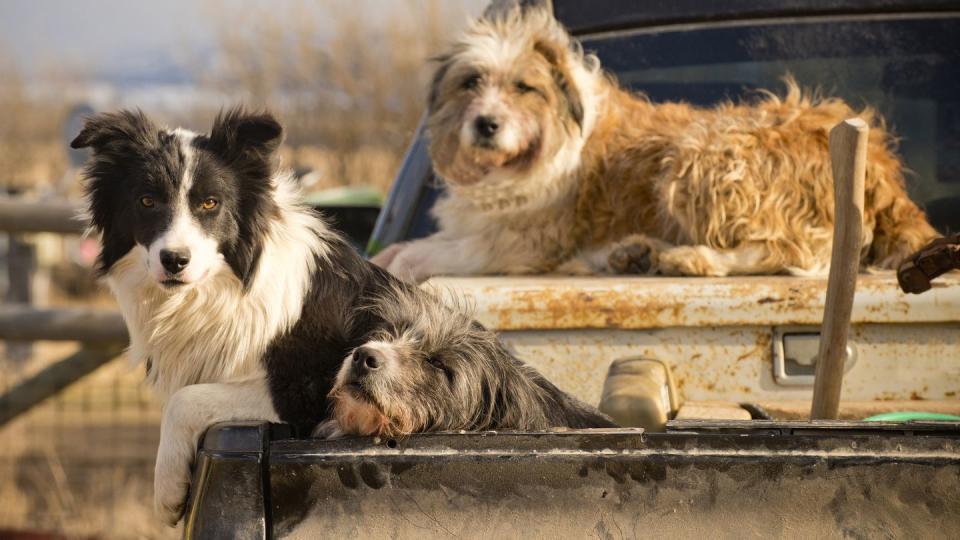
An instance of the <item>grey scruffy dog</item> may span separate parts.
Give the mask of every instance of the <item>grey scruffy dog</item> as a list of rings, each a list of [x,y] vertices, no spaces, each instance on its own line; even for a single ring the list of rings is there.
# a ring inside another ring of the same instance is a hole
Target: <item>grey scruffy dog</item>
[[[418,290],[400,286],[390,288],[368,307],[385,324],[344,360],[330,395],[333,403],[333,418],[317,431],[330,437],[342,434],[392,436],[431,431],[501,429],[533,431],[557,427],[584,428],[617,427],[612,421],[596,409],[561,391],[536,371],[513,357],[495,335],[467,316],[462,306],[449,307],[433,296]]]

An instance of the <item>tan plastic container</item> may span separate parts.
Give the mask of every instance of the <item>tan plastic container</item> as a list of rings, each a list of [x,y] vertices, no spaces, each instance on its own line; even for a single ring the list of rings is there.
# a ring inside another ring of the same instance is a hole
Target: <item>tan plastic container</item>
[[[639,357],[616,359],[610,366],[599,405],[599,409],[623,427],[641,427],[648,431],[658,432],[664,431],[666,422],[677,409],[676,391],[669,366],[662,361]]]

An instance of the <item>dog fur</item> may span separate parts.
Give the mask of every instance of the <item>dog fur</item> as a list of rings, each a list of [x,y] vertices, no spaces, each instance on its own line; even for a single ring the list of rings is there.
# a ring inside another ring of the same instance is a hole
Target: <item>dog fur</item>
[[[494,334],[471,319],[466,308],[450,309],[449,305],[458,305],[455,296],[443,304],[408,288],[392,287],[369,307],[385,324],[344,360],[332,391],[334,428],[346,434],[400,437],[414,432],[505,429],[536,431],[558,426],[575,428],[615,427],[614,423],[595,409],[564,393],[535,371],[512,356]]]
[[[780,273],[823,274],[829,265],[833,222],[833,194],[827,134],[838,121],[857,116],[870,123],[862,263],[890,269],[936,235],[920,209],[906,195],[901,163],[893,152],[893,139],[871,110],[856,112],[841,100],[805,95],[790,77],[783,97],[767,92],[750,104],[727,103],[707,110],[682,103],[655,104],[618,86],[546,10],[537,8],[480,18],[439,61],[429,101],[428,133],[434,169],[445,181],[448,193],[433,208],[440,230],[428,238],[390,247],[372,260],[400,277],[417,280],[438,274],[630,273],[707,276]],[[489,118],[498,126],[493,137],[483,137]]]
[[[189,484],[190,465],[203,432],[215,422],[241,420],[283,421],[311,429],[329,417],[329,395],[344,357],[403,319],[424,328],[436,326],[435,322],[417,322],[421,312],[437,313],[440,300],[404,283],[365,261],[310,208],[301,204],[294,177],[276,166],[274,155],[282,138],[282,127],[271,115],[234,109],[218,116],[209,135],[159,127],[141,113],[128,111],[91,117],[70,146],[94,149],[85,171],[85,187],[92,229],[102,238],[98,269],[117,298],[130,334],[130,359],[147,364],[147,380],[166,400],[155,472],[155,507],[159,517],[173,526],[180,518]],[[447,354],[473,353],[475,340],[496,341],[492,334],[468,330],[469,326],[447,327]],[[582,425],[584,417],[552,414],[549,422]],[[498,417],[489,427],[512,428],[512,418]],[[501,394],[499,407],[512,402],[513,395]],[[499,347],[501,362],[516,362]],[[450,429],[470,429],[472,425],[448,423]],[[472,403],[450,402],[449,407],[473,407]],[[609,422],[595,411],[596,421]]]

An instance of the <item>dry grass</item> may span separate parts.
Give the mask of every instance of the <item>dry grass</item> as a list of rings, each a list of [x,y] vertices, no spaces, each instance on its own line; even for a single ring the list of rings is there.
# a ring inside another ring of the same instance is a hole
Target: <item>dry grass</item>
[[[251,107],[268,107],[279,114],[287,130],[288,166],[318,171],[322,180],[311,189],[367,184],[386,192],[423,111],[431,66],[429,61],[467,21],[467,11],[477,11],[484,1],[405,0],[394,2],[359,0],[337,0],[234,3],[223,0],[207,0],[207,14],[214,22],[217,48],[201,57],[184,50],[181,61],[192,66],[202,90],[211,90],[222,96],[222,106],[243,102]],[[51,187],[75,195],[76,182],[59,183],[67,167],[61,130],[68,108],[86,98],[74,92],[87,82],[82,66],[50,66],[41,77],[47,88],[71,88],[71,92],[49,92],[42,98],[30,92],[23,75],[6,55],[0,40],[0,168],[0,187],[33,188]],[[199,128],[208,125],[218,107],[195,105],[183,110],[159,112],[159,120]]]
[[[431,68],[428,58],[442,49],[445,41],[467,21],[464,4],[432,0],[409,0],[391,3],[373,3],[362,0],[327,0],[320,2],[290,2],[253,9],[220,19],[218,59],[214,67],[199,72],[205,85],[253,106],[268,106],[280,115],[287,130],[293,166],[316,168],[325,178],[317,188],[347,185],[370,185],[386,191],[425,106],[426,89]],[[301,148],[314,148],[314,152],[302,152]]]
[[[159,406],[143,384],[142,368],[132,370],[122,358],[104,366],[73,386],[0,429],[0,530],[41,530],[81,538],[173,538],[177,532],[159,524],[152,516],[152,471],[159,431]],[[0,393],[76,348],[69,344],[37,343],[35,358],[28,364],[17,369],[0,358]]]
[[[65,103],[51,103],[29,94],[26,82],[17,68],[0,47],[0,189],[20,191],[42,184],[50,184],[62,176],[66,167],[65,153],[60,146],[60,128],[65,108]]]

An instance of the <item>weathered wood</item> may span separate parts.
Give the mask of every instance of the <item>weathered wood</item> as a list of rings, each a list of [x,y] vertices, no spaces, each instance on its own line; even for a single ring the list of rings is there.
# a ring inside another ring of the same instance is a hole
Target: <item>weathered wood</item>
[[[82,308],[50,309],[39,309],[14,305],[1,305],[0,310],[0,339],[25,341],[44,340],[75,341],[109,343],[127,343],[128,336],[125,324],[119,312],[109,310]]]
[[[865,170],[869,127],[863,120],[855,118],[843,121],[830,131],[829,145],[834,182],[835,220],[831,261],[815,378],[811,419],[836,419],[838,413],[847,343],[862,244]]]
[[[0,231],[5,231],[13,233],[25,233],[46,232],[70,234],[80,234],[84,232],[87,226],[87,222],[78,217],[81,213],[82,205],[66,201],[28,201],[12,198],[0,198]]]
[[[37,266],[36,248],[31,243],[25,242],[19,235],[9,234],[8,239],[7,265],[8,287],[5,301],[10,304],[27,306],[32,303],[33,281],[33,275]],[[20,364],[32,358],[33,347],[31,342],[6,341],[5,346],[7,359]]]
[[[102,347],[85,347],[72,355],[48,367],[0,396],[0,426],[37,405],[80,379],[117,356],[122,352],[122,347],[114,345]]]

